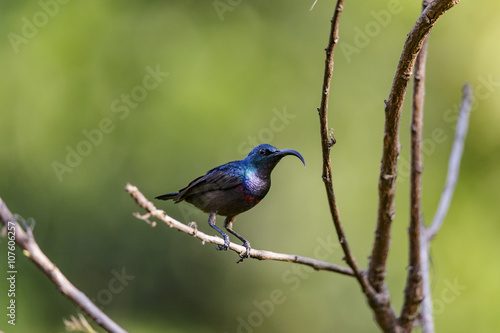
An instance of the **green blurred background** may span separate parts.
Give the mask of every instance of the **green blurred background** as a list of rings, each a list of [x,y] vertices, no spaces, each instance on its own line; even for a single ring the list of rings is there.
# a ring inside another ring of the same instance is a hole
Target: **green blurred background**
[[[237,254],[222,252],[160,224],[154,229],[131,215],[139,209],[123,189],[127,181],[137,186],[148,198],[178,189],[216,165],[243,158],[257,142],[300,151],[308,163],[305,170],[297,159],[287,158],[273,172],[273,188],[261,204],[238,218],[234,227],[258,249],[297,254],[343,263],[329,214],[322,181],[318,115],[326,45],[334,1],[319,1],[313,11],[308,11],[313,1],[65,1],[1,1],[0,152],[0,195],[14,213],[36,220],[35,235],[41,248],[76,286],[93,299],[115,320],[130,332],[375,332],[379,331],[356,282],[350,278],[284,263],[249,260],[236,266]],[[498,201],[500,197],[500,61],[500,2],[493,0],[463,1],[440,20],[431,35],[427,72],[423,209],[426,222],[432,219],[443,187],[462,84],[470,81],[476,95],[458,186],[447,219],[432,248],[432,286],[438,332],[486,332],[498,327],[500,228]],[[345,229],[358,262],[365,268],[373,237],[377,207],[377,185],[383,133],[384,107],[403,43],[420,10],[420,1],[345,1],[331,93],[329,125],[335,129],[337,143],[332,151],[334,184]],[[65,332],[63,320],[79,311],[17,250],[17,326],[8,325],[5,314],[1,315],[0,330],[7,332]],[[409,127],[409,97],[403,111],[397,204],[387,278],[394,308],[400,312],[407,261]],[[214,235],[206,223],[207,216],[182,203],[155,202],[173,217],[185,222],[196,220],[200,229]],[[6,279],[0,281],[2,308],[7,307]],[[155,70],[161,72],[155,81],[148,75]],[[3,254],[7,246],[5,238],[0,240]],[[124,272],[128,279],[115,279]]]

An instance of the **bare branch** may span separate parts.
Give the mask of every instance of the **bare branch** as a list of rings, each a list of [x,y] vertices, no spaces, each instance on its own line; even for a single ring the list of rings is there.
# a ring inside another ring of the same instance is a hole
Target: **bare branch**
[[[75,287],[61,272],[40,249],[30,229],[26,232],[23,229],[16,221],[4,202],[0,197],[0,220],[7,230],[14,230],[15,234],[15,240],[18,245],[34,264],[55,284],[59,291],[71,300],[93,319],[99,325],[104,329],[109,332],[126,333],[126,331],[113,321],[104,313],[82,292]]]
[[[426,230],[424,224],[421,224],[421,248],[420,246],[421,254],[420,252],[422,274],[422,278],[423,300],[420,307],[420,324],[422,328],[422,333],[435,333],[433,315],[432,305],[433,307],[432,298],[431,288],[430,281],[430,271],[429,258],[430,240],[429,242],[425,235]]]
[[[425,39],[436,22],[445,12],[457,4],[460,0],[435,0],[423,11],[410,32],[405,42],[392,85],[389,97],[386,101],[385,108],[385,129],[383,143],[383,150],[379,180],[379,203],[374,244],[370,258],[368,278],[373,287],[379,292],[384,290],[384,283],[386,271],[386,264],[390,243],[390,235],[391,225],[395,215],[394,200],[396,186],[397,164],[400,149],[399,138],[399,129],[401,112],[406,90],[417,56],[421,49]]]
[[[334,64],[334,50],[339,38],[338,36],[339,18],[343,8],[343,0],[338,0],[332,20],[328,46],[327,45],[321,104],[318,110],[320,122],[320,128],[323,162],[323,179],[332,218],[339,240],[344,252],[346,262],[352,269],[357,280],[362,290],[365,295],[379,325],[383,330],[389,332],[396,331],[397,327],[397,319],[390,305],[390,301],[388,293],[382,292],[377,294],[368,281],[367,276],[360,269],[351,251],[341,223],[333,187],[332,174],[330,158],[330,150],[336,142],[332,129],[330,133],[328,126],[328,103],[331,79],[333,74]]]
[[[437,210],[432,222],[427,231],[427,237],[430,241],[434,237],[441,227],[448,210],[454,191],[458,177],[464,144],[469,122],[469,118],[472,101],[472,94],[470,86],[467,83],[463,88],[463,95],[458,117],[453,145],[449,160],[448,167],[447,177],[444,190],[443,190]]]
[[[407,279],[403,305],[399,319],[399,324],[404,332],[411,332],[415,319],[417,315],[418,307],[423,297],[422,292],[422,275],[420,255],[421,253],[420,247],[421,241],[420,225],[421,217],[421,181],[423,168],[422,151],[424,106],[425,96],[425,73],[428,43],[428,37],[426,37],[415,63],[414,74],[413,99],[412,108],[411,135],[411,159],[410,204],[409,247],[409,264],[407,270]],[[428,2],[424,0],[422,6],[422,12],[427,7]]]
[[[176,220],[169,216],[162,210],[157,209],[152,202],[147,199],[138,189],[137,187],[127,183],[125,190],[134,198],[138,205],[149,212],[145,215],[154,217],[164,222],[169,226],[201,240],[204,243],[211,243],[219,245],[224,245],[224,240],[219,237],[208,235],[200,231],[194,226],[187,225]],[[353,273],[351,269],[315,259],[288,254],[283,254],[262,250],[250,249],[250,257],[261,260],[271,260],[289,262],[310,266],[316,270],[322,270],[336,272],[344,275],[353,276]],[[229,249],[241,255],[245,254],[247,250],[244,246],[230,243]],[[144,220],[144,216],[135,213],[134,216]]]
[[[322,177],[325,185],[328,201],[332,218],[339,240],[344,252],[347,264],[351,267],[364,290],[368,290],[369,286],[366,280],[362,274],[354,257],[350,250],[341,222],[337,206],[332,183],[332,175],[330,159],[330,149],[335,143],[334,135],[329,133],[328,122],[328,104],[330,85],[334,67],[334,62],[333,60],[335,47],[339,39],[338,35],[339,19],[343,9],[343,0],[338,0],[336,5],[334,14],[331,21],[331,27],[328,45],[325,50],[326,54],[324,78],[323,82],[321,104],[318,110],[320,121],[320,126],[323,161],[323,173]]]
[[[420,320],[422,327],[423,333],[434,333],[434,327],[432,305],[432,296],[430,286],[429,253],[430,243],[442,226],[452,198],[459,173],[460,162],[462,157],[464,143],[468,128],[470,112],[472,104],[472,92],[470,87],[467,83],[463,88],[463,94],[461,104],[458,115],[458,118],[452,150],[450,154],[446,183],[439,203],[438,208],[431,225],[427,228],[422,224],[421,228],[422,234],[420,255],[423,281],[423,292],[424,298],[421,307],[421,313]]]

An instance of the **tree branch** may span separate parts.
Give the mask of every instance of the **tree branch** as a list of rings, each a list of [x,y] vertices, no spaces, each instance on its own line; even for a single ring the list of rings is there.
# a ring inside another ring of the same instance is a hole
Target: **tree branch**
[[[379,325],[384,331],[388,332],[397,330],[397,319],[390,305],[390,301],[388,293],[376,293],[368,281],[367,277],[360,269],[351,251],[341,223],[333,188],[332,175],[330,157],[330,149],[336,143],[333,133],[329,134],[328,123],[328,104],[330,85],[334,67],[334,52],[338,39],[339,18],[343,8],[343,0],[338,0],[332,20],[328,46],[327,45],[321,104],[318,110],[320,122],[320,128],[323,162],[323,178],[332,219],[338,236],[339,241],[343,249],[347,264],[351,267],[358,282],[362,290],[365,295]]]
[[[322,177],[325,187],[328,201],[332,218],[338,237],[340,243],[344,252],[346,262],[352,269],[356,277],[360,283],[364,291],[368,289],[369,286],[360,269],[353,255],[350,250],[348,242],[343,229],[338,210],[332,183],[332,175],[330,157],[330,149],[336,143],[333,133],[329,134],[328,121],[328,105],[330,85],[334,67],[334,50],[339,38],[338,33],[339,19],[343,9],[344,0],[338,0],[336,5],[334,14],[331,21],[331,27],[328,45],[325,50],[326,54],[325,67],[320,108],[318,108],[320,123],[320,127],[323,163],[323,172]]]
[[[127,183],[125,189],[135,200],[139,206],[145,209],[148,213],[144,216],[137,214],[133,215],[143,220],[152,216],[164,222],[169,226],[201,240],[203,244],[206,243],[211,243],[219,245],[224,245],[224,240],[219,237],[208,235],[198,230],[196,226],[187,225],[176,220],[169,216],[162,210],[157,209],[152,202],[147,199],[138,189],[137,187]],[[288,254],[283,254],[262,250],[250,249],[250,257],[261,260],[271,260],[289,262],[310,266],[316,270],[321,270],[330,271],[349,276],[354,276],[351,269],[315,259]],[[246,247],[232,243],[230,243],[229,249],[241,255],[246,254]]]
[[[427,237],[430,241],[435,236],[441,227],[450,205],[458,177],[465,139],[468,128],[470,111],[472,104],[472,92],[470,87],[467,83],[463,88],[463,94],[456,127],[455,136],[452,149],[449,160],[447,176],[444,190],[443,190],[437,210],[432,222],[427,231]]]
[[[396,186],[397,164],[400,149],[399,138],[399,129],[401,112],[406,90],[417,56],[421,49],[425,39],[436,22],[445,12],[457,4],[460,0],[435,0],[423,11],[410,32],[405,42],[392,85],[389,97],[385,104],[385,125],[383,145],[383,150],[379,180],[379,204],[377,218],[377,225],[374,243],[370,257],[368,277],[370,282],[377,292],[385,290],[384,284],[387,258],[390,245],[390,236],[391,224],[395,216],[394,199]]]
[[[417,313],[418,307],[423,298],[422,291],[422,275],[420,255],[421,235],[420,231],[421,213],[421,181],[423,168],[422,151],[424,106],[425,96],[425,75],[428,41],[428,37],[426,37],[415,62],[412,111],[411,132],[411,169],[410,192],[410,223],[408,231],[409,233],[409,261],[406,286],[403,305],[399,319],[399,324],[402,328],[404,332],[411,332]],[[427,7],[428,1],[424,0],[422,4],[422,12]]]
[[[126,333],[126,331],[113,321],[104,313],[82,292],[73,285],[50,260],[41,250],[36,242],[30,228],[25,232],[22,227],[18,224],[2,199],[0,197],[0,220],[9,233],[13,230],[13,234],[18,245],[28,257],[56,286],[58,290],[72,301],[86,313],[99,325],[108,332],[119,333]]]
[[[420,258],[421,258],[421,265],[423,273],[423,289],[424,299],[421,306],[421,322],[423,333],[434,333],[434,326],[432,310],[432,302],[430,286],[429,253],[430,243],[440,229],[443,223],[451,201],[459,174],[460,163],[462,158],[463,149],[468,127],[473,95],[470,87],[467,83],[463,88],[463,94],[461,104],[458,115],[458,119],[455,132],[455,137],[449,159],[447,177],[444,189],[441,196],[437,211],[429,228],[425,228],[422,224],[422,242]]]
[[[423,299],[420,308],[420,324],[422,328],[422,333],[435,333],[434,326],[433,314],[432,305],[433,307],[432,298],[431,288],[430,281],[430,267],[429,263],[430,249],[430,242],[426,237],[426,230],[425,226],[421,223],[421,248],[420,246],[421,254],[420,252],[422,275],[422,279]]]

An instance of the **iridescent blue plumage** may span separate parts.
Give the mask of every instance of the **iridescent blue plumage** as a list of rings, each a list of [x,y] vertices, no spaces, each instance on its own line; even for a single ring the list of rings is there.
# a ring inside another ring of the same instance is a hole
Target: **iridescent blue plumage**
[[[173,199],[175,203],[185,200],[201,210],[210,214],[209,225],[219,232],[224,237],[225,245],[217,248],[221,250],[227,250],[229,246],[229,237],[215,225],[216,215],[226,216],[224,227],[231,233],[240,239],[247,250],[243,257],[248,257],[250,249],[249,242],[232,230],[232,223],[237,215],[252,208],[262,200],[269,191],[271,184],[270,176],[273,169],[282,158],[287,155],[295,155],[305,164],[303,157],[296,150],[280,150],[268,144],[261,144],[253,149],[245,159],[238,161],[233,161],[209,170],[205,175],[197,178],[184,188],[174,193],[169,193],[155,198],[165,200]]]

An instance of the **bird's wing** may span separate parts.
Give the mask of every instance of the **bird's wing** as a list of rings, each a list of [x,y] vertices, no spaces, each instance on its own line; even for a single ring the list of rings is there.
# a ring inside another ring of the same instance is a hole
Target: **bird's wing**
[[[206,175],[199,177],[194,180],[186,187],[180,190],[178,196],[174,199],[176,202],[184,200],[187,197],[194,195],[208,192],[233,188],[241,184],[244,174],[244,170],[238,165],[230,163],[209,170]]]

